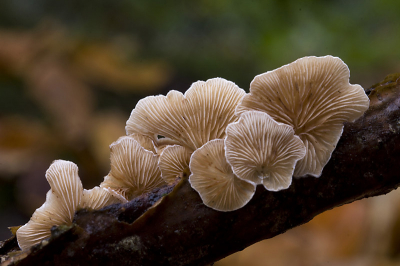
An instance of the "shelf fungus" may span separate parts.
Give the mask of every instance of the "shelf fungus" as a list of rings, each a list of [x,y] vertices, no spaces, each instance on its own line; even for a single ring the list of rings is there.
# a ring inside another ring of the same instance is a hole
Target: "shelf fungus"
[[[192,173],[189,178],[189,181],[193,189],[197,191],[205,205],[213,209],[226,212],[236,210],[246,205],[254,195],[256,186],[252,183],[239,179],[232,171],[231,167],[227,162],[225,156],[224,143],[224,139],[216,139],[208,142],[192,154],[190,162],[190,169]]]
[[[191,153],[188,149],[182,146],[177,145],[168,146],[163,149],[159,159],[159,163],[158,164],[161,171],[162,177],[166,183],[171,184],[175,182],[178,178],[187,177],[189,172],[189,164]]]
[[[221,78],[215,78],[204,81],[200,81],[193,83],[191,87],[183,94],[174,90],[170,91],[166,96],[160,95],[147,97],[139,101],[133,110],[127,122],[126,128],[127,134],[138,133],[151,137],[157,147],[159,141],[164,145],[168,144],[171,145],[177,144],[185,147],[191,150],[192,152],[199,148],[210,140],[224,137],[226,128],[228,124],[238,119],[234,113],[236,107],[245,94],[245,91],[241,89],[234,83]],[[160,136],[164,137],[159,139]]]
[[[46,172],[46,178],[49,183],[51,188],[46,195],[46,200],[44,204],[34,212],[29,222],[18,229],[16,233],[19,247],[23,250],[26,250],[45,239],[50,237],[51,233],[50,229],[54,226],[62,225],[63,224],[68,225],[72,224],[73,218],[76,211],[80,208],[87,208],[98,209],[110,204],[119,203],[126,201],[120,196],[112,192],[97,188],[89,190],[84,190],[80,179],[78,175],[78,167],[72,162],[61,160],[55,160]]]
[[[291,126],[274,121],[269,115],[263,112],[255,111],[250,111],[242,114],[238,122],[230,124],[227,128],[227,136],[225,140],[225,152],[228,163],[232,166],[233,173],[242,180],[250,181],[256,184],[263,184],[266,189],[270,191],[277,191],[288,188],[292,181],[292,177],[296,162],[305,156],[305,148],[303,143],[298,136],[294,136],[294,131]]]
[[[236,110],[236,114],[240,115],[244,112],[253,110],[265,112],[278,122],[290,125],[294,128],[295,134],[299,136],[306,146],[306,156],[296,164],[294,176],[299,177],[309,175],[317,177],[321,175],[323,168],[329,160],[332,153],[342,133],[343,123],[347,121],[352,122],[361,116],[369,108],[369,99],[360,85],[351,85],[349,81],[350,73],[346,64],[339,58],[330,56],[318,57],[311,56],[299,59],[289,64],[272,71],[261,74],[255,77],[250,86],[250,93],[245,96]]]
[[[140,195],[148,192],[155,188],[165,185],[158,167],[158,155],[144,148],[131,136],[125,136],[118,139],[117,141],[110,145],[111,153],[111,170],[99,187],[108,188],[124,196],[128,201]]]

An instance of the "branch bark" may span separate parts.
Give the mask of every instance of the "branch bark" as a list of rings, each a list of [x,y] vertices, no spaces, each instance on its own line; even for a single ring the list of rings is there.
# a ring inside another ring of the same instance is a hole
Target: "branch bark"
[[[50,239],[24,253],[13,253],[4,264],[33,265],[202,265],[210,264],[226,256],[264,239],[271,238],[292,228],[307,222],[320,213],[338,206],[368,197],[386,194],[400,185],[398,166],[400,159],[400,74],[393,74],[366,91],[369,95],[371,103],[368,111],[357,122],[345,124],[344,132],[331,159],[324,169],[321,178],[310,177],[295,179],[289,189],[278,192],[269,192],[259,185],[254,197],[245,207],[233,212],[226,213],[215,211],[203,205],[199,196],[191,187],[186,179],[176,185],[162,188],[135,199],[127,204],[110,206],[100,211],[83,210],[76,213],[73,226],[61,226],[54,229]],[[0,254],[5,254],[12,249],[9,241],[0,246]]]

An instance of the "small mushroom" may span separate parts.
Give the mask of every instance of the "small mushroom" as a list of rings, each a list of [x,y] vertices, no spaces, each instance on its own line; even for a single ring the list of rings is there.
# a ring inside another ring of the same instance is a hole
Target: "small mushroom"
[[[159,141],[164,145],[169,145],[178,144],[187,148],[193,151],[200,147],[211,139],[223,138],[225,135],[225,129],[228,124],[237,120],[237,118],[234,114],[236,106],[245,94],[244,90],[241,89],[234,83],[221,78],[216,78],[205,81],[194,82],[184,95],[180,92],[172,90],[165,96],[161,95],[157,96],[149,96],[139,101],[133,110],[127,122],[126,128],[127,134],[137,133],[149,136],[154,142],[157,147]],[[158,136],[165,137],[158,140]]]
[[[78,167],[72,162],[61,160],[55,160],[46,172],[46,178],[49,183],[51,188],[46,195],[46,200],[44,204],[34,212],[29,222],[18,229],[16,234],[19,247],[23,250],[26,250],[45,239],[50,237],[51,233],[50,229],[54,226],[58,226],[63,224],[68,225],[72,224],[73,218],[76,211],[80,208],[87,208],[98,209],[107,205],[115,203],[120,203],[126,201],[122,197],[114,192],[109,191],[96,187],[90,190],[84,190],[80,179],[78,175]]]
[[[153,141],[148,137],[140,134],[134,133],[128,136],[134,139],[145,149],[154,153],[156,153],[156,148],[154,145]]]
[[[348,121],[352,122],[363,114],[368,109],[369,100],[361,86],[349,84],[350,73],[346,64],[339,58],[330,56],[320,57],[309,57],[301,58],[292,63],[271,71],[256,76],[250,86],[250,94],[246,95],[235,111],[239,115],[246,111],[256,110],[265,112],[278,122],[290,125],[294,128],[295,134],[299,136],[306,146],[306,156],[297,163],[294,174],[297,178],[308,174],[317,177],[321,175],[323,168],[329,160],[332,153],[342,133],[344,122]]]
[[[123,196],[112,190],[111,189],[103,188],[97,186],[89,190],[84,189],[83,192],[81,202],[79,205],[80,208],[93,209],[100,209],[104,207],[112,204],[121,203],[126,203],[127,201]]]
[[[177,178],[181,178],[186,175],[189,171],[189,163],[191,155],[191,151],[186,148],[182,146],[177,145],[168,146],[163,149],[159,159],[159,163],[158,164],[161,171],[162,177],[166,183],[171,184],[175,182]]]
[[[238,122],[230,124],[227,128],[227,136],[225,140],[225,152],[228,163],[230,164],[235,175],[241,179],[252,182],[256,184],[263,184],[266,189],[270,191],[277,191],[288,188],[292,181],[293,172],[297,161],[305,156],[305,146],[298,136],[294,136],[294,131],[292,127],[288,125],[274,121],[269,115],[263,112],[255,111],[250,111],[242,114]]]
[[[51,188],[46,195],[46,202],[34,212],[29,222],[17,230],[17,238],[19,247],[23,250],[27,250],[32,246],[39,243],[44,239],[50,237],[50,230],[52,226],[65,224],[68,225],[72,224],[74,214],[81,200],[83,187],[80,179],[78,175],[78,167],[72,162],[60,160],[55,160],[46,172],[46,178],[49,183]]]
[[[111,170],[99,187],[111,189],[122,195],[127,199],[130,200],[142,194],[150,191],[165,184],[165,183],[161,177],[161,173],[158,167],[158,158],[159,156],[150,151],[145,149],[133,138],[129,136],[125,136],[118,139],[117,141],[110,145],[111,153]]]
[[[224,139],[216,139],[208,142],[192,154],[190,162],[190,166],[191,174],[189,178],[189,181],[193,189],[197,191],[205,205],[213,209],[226,212],[236,210],[246,205],[254,195],[256,186],[254,184],[240,179],[234,175],[230,166],[227,162],[225,156],[224,143]]]

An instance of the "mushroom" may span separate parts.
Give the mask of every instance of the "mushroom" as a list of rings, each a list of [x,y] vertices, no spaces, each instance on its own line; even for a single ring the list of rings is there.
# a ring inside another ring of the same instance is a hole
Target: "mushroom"
[[[93,209],[98,209],[110,204],[124,202],[122,198],[114,192],[107,191],[97,187],[88,191],[83,189],[81,180],[78,175],[78,167],[72,162],[61,160],[55,160],[46,172],[46,178],[50,185],[50,189],[46,196],[46,202],[34,212],[29,222],[22,226],[17,231],[17,238],[19,247],[23,250],[27,250],[32,246],[39,243],[44,239],[48,238],[51,234],[50,230],[53,226],[63,225],[71,225],[76,209],[89,207]]]
[[[65,224],[68,225],[72,224],[74,214],[81,200],[83,187],[80,179],[78,175],[78,167],[72,162],[60,160],[54,161],[46,172],[46,178],[49,183],[51,188],[46,195],[46,202],[39,208],[35,211],[28,223],[18,229],[17,234],[18,245],[23,250],[27,250],[32,246],[40,242],[44,239],[50,237],[51,233],[50,230],[52,226]]]
[[[29,222],[18,229],[16,234],[19,247],[23,250],[27,250],[32,246],[39,243],[46,238],[50,237],[51,233],[50,229],[54,226],[58,226],[63,224],[67,225],[71,225],[73,220],[74,215],[77,209],[89,207],[93,209],[98,209],[109,204],[123,202],[120,196],[112,192],[102,192],[98,187],[91,190],[83,190],[82,184],[78,174],[78,167],[72,162],[61,160],[55,160],[46,172],[46,178],[49,183],[51,188],[46,195],[46,200],[44,204],[34,212]]]
[[[156,96],[149,96],[139,101],[133,110],[127,122],[126,128],[127,134],[138,133],[151,137],[157,147],[160,141],[164,145],[169,145],[178,144],[194,151],[210,140],[224,137],[226,126],[230,123],[238,119],[234,114],[236,106],[245,94],[244,90],[241,89],[234,83],[221,78],[216,78],[205,81],[194,82],[184,95],[180,92],[173,90],[169,92],[166,97],[162,95]],[[164,137],[159,140],[158,137]]]
[[[190,169],[192,173],[189,178],[189,181],[193,189],[197,191],[205,205],[213,209],[226,212],[236,210],[246,205],[254,195],[256,186],[252,183],[240,179],[234,175],[230,166],[227,162],[225,156],[224,143],[224,139],[216,139],[208,142],[192,154],[190,162]]]
[[[295,165],[298,160],[304,157],[305,153],[305,146],[298,136],[294,136],[294,131],[292,127],[288,125],[274,121],[269,115],[263,112],[255,111],[250,111],[242,114],[238,122],[232,123],[227,127],[225,143],[225,153],[227,161],[232,167],[233,172],[238,178],[258,184],[263,184],[266,189],[270,191],[277,191],[288,188],[292,181],[292,177]]]
[[[306,146],[306,156],[297,163],[293,176],[301,177],[308,174],[317,177],[321,175],[323,168],[329,160],[332,153],[342,133],[344,122],[348,121],[352,122],[363,114],[368,109],[369,100],[361,86],[348,84],[350,73],[346,64],[339,58],[330,56],[320,57],[311,56],[299,59],[278,69],[261,74],[255,77],[250,86],[250,94],[246,95],[236,110],[236,114],[239,115],[246,111],[253,110],[265,112],[278,122],[290,125],[294,128],[295,134],[299,136]]]
[[[148,137],[140,134],[134,133],[128,136],[134,139],[145,149],[154,153],[156,153],[156,148],[154,145],[153,141]]]
[[[123,196],[112,190],[111,189],[103,188],[97,186],[89,190],[84,189],[82,195],[81,203],[79,205],[80,208],[91,209],[100,209],[106,206],[117,203],[126,203],[127,201]]]
[[[173,146],[168,146],[162,150],[159,160],[158,164],[161,171],[162,177],[166,183],[171,184],[175,182],[177,178],[181,178],[188,175],[189,169],[189,163],[191,155],[191,151],[186,148],[182,146],[176,145],[171,145]]]
[[[111,170],[100,185],[100,187],[111,189],[122,195],[127,199],[130,200],[142,194],[150,191],[155,188],[156,188],[166,184],[161,177],[161,173],[158,167],[158,158],[159,156],[144,148],[131,136],[125,136],[118,139],[117,141],[110,145],[111,153]]]

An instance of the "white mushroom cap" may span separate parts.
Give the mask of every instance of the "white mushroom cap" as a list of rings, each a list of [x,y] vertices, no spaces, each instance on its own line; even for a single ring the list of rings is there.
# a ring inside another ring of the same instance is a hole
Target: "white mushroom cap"
[[[291,126],[276,122],[267,113],[256,111],[250,111],[242,114],[238,122],[230,124],[227,128],[227,136],[225,140],[225,152],[227,160],[236,176],[244,180],[250,181],[256,184],[263,184],[266,189],[272,191],[277,191],[288,188],[292,181],[292,177],[295,165],[298,160],[304,157],[305,153],[305,148],[303,143],[298,136],[294,136],[294,131]]]
[[[190,150],[182,146],[176,145],[171,146],[167,146],[162,152],[159,159],[159,167],[161,171],[162,177],[166,183],[171,184],[175,182],[177,178],[182,177],[184,174],[189,172],[189,165],[191,154]]]
[[[46,196],[46,202],[39,208],[35,211],[28,223],[18,229],[17,236],[18,244],[22,250],[27,250],[32,246],[39,243],[44,239],[50,237],[50,230],[52,226],[64,224],[68,225],[71,224],[76,210],[81,200],[83,190],[81,181],[78,175],[78,167],[72,162],[60,160],[55,160],[46,172],[46,178],[49,183],[51,188]]]
[[[172,90],[165,96],[149,96],[139,101],[133,110],[126,126],[127,134],[137,133],[146,135],[152,138],[157,147],[157,135],[167,138],[162,142],[170,141],[165,144],[178,144],[188,148],[193,151],[200,147],[208,141],[212,139],[221,138],[225,137],[225,129],[228,124],[237,120],[237,118],[234,113],[236,107],[245,94],[245,92],[232,82],[226,80],[221,78],[216,78],[205,81],[199,81],[192,84],[192,85],[184,95],[180,92]]]
[[[236,210],[246,205],[254,195],[256,186],[249,182],[237,178],[233,173],[231,167],[226,161],[224,147],[224,141],[221,139],[216,139],[208,142],[192,154],[190,162],[190,168],[192,173],[189,178],[190,184],[199,194],[205,205],[213,209],[220,211],[231,211]]]
[[[118,139],[117,141],[110,145],[111,153],[111,170],[100,186],[105,188],[109,188],[123,195],[126,199],[130,200],[142,194],[150,191],[165,184],[165,183],[161,177],[161,173],[158,167],[158,156],[152,152],[144,149],[134,138],[127,136]]]
[[[341,135],[344,121],[353,121],[362,115],[368,108],[369,100],[361,86],[348,84],[350,73],[346,64],[339,58],[330,56],[316,57],[311,56],[299,59],[292,63],[272,71],[256,76],[250,86],[250,94],[246,95],[235,111],[239,115],[245,111],[254,110],[266,112],[276,121],[293,126],[295,134],[299,136],[306,146],[306,156],[296,164],[294,175],[299,177],[309,174],[316,177],[320,176],[323,168],[329,160],[331,155]]]
[[[123,196],[112,190],[107,188],[102,188],[97,186],[89,190],[84,189],[83,192],[81,202],[79,205],[80,208],[101,209],[102,208],[109,205],[119,203],[124,203],[128,201],[123,197]]]

